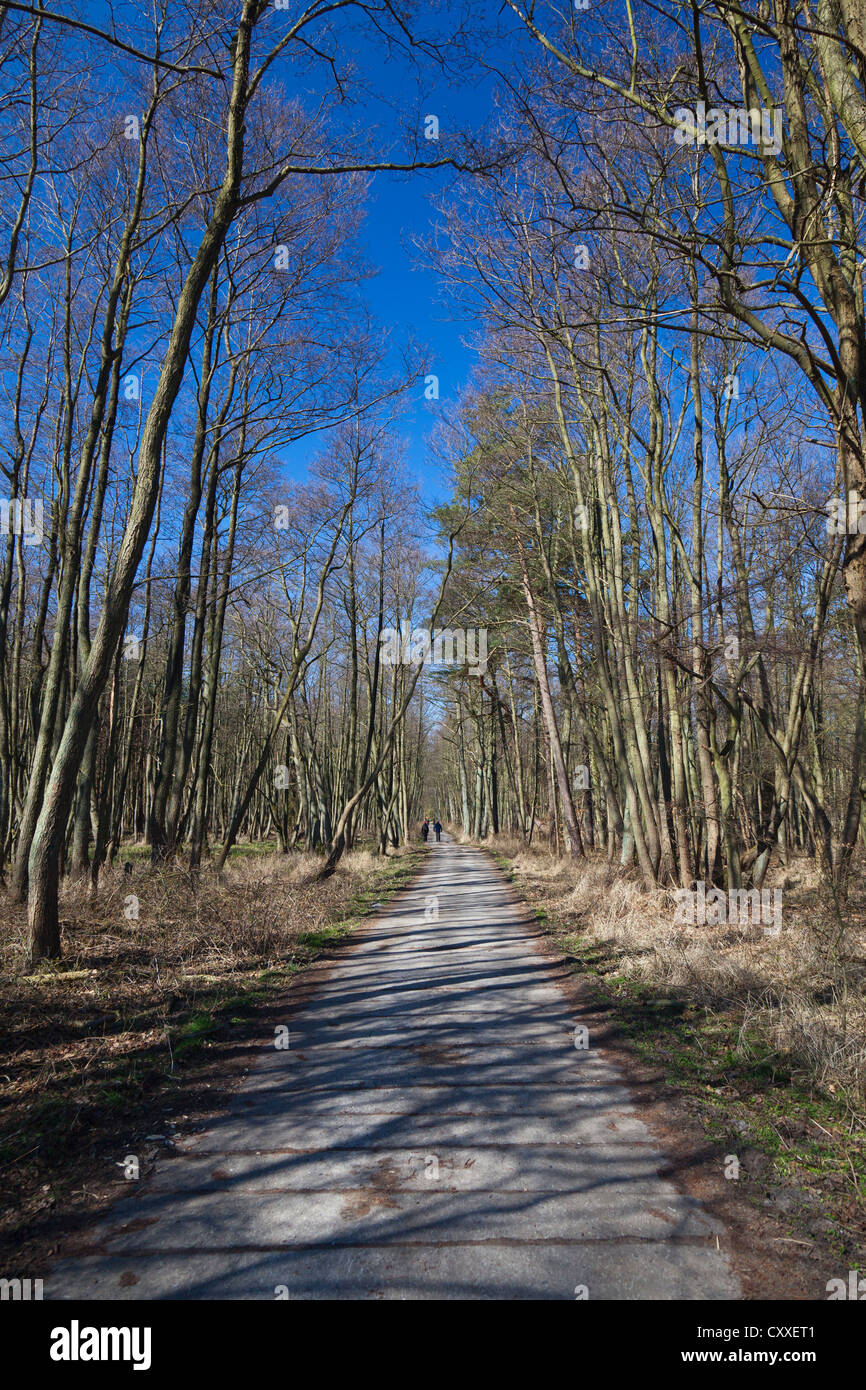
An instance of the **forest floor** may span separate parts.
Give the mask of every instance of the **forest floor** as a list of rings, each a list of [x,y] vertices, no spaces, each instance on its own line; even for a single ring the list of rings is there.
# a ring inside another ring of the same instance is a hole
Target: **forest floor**
[[[60,903],[64,958],[29,974],[26,965],[26,913],[3,902],[0,941],[0,1033],[4,1040],[0,1090],[0,1268],[38,1278],[59,1239],[83,1226],[128,1186],[128,1158],[136,1157],[142,1177],[160,1153],[171,1151],[175,1132],[205,1123],[240,1082],[296,977],[413,877],[428,851],[412,846],[383,860],[364,849],[346,855],[330,880],[314,882],[320,860],[309,854],[280,855],[258,846],[238,847],[219,880],[205,871],[197,886],[181,867],[152,870],[143,853],[123,847],[132,872],[115,869],[102,875],[98,900],[91,902],[83,885],[66,884]]]
[[[753,1210],[777,1216],[785,1233],[771,1238],[801,1248],[808,1258],[837,1261],[840,1273],[863,1267],[866,1236],[866,899],[859,868],[849,903],[840,917],[806,861],[791,862],[775,881],[784,888],[783,926],[777,937],[734,925],[687,928],[674,925],[674,896],[663,891],[648,892],[640,882],[596,857],[581,865],[550,857],[545,845],[528,850],[518,839],[500,836],[486,845],[567,962],[586,997],[596,1003],[610,1038],[641,1064],[664,1075],[663,1113],[673,1131],[676,1113],[722,1162],[734,1157],[732,1186]]]

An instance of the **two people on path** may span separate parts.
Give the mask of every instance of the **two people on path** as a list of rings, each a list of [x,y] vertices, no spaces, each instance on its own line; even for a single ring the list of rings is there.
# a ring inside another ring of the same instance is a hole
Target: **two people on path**
[[[427,841],[430,830],[430,825],[429,821],[426,817],[421,826],[421,835],[424,842]],[[434,830],[437,842],[441,841],[440,840],[442,828],[441,824],[437,819],[434,823],[432,829]]]

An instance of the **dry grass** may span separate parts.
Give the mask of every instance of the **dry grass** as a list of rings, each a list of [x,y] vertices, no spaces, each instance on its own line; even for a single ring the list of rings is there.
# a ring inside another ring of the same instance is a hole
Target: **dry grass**
[[[92,900],[84,883],[66,882],[62,888],[60,910],[63,939],[63,972],[126,963],[132,968],[159,966],[164,979],[166,972],[180,978],[188,965],[216,972],[254,962],[264,965],[291,957],[298,936],[326,925],[352,894],[373,885],[382,865],[369,851],[361,850],[344,857],[333,876],[321,883],[314,882],[322,860],[311,854],[241,856],[231,862],[219,878],[205,871],[197,881],[180,867],[152,868],[139,862],[128,876],[119,867],[102,874],[98,898]],[[26,912],[5,902],[0,907],[8,925],[0,945],[0,973],[22,976],[29,983],[38,977],[26,975]],[[138,897],[138,919],[131,918],[130,896]],[[43,970],[41,980],[52,972]]]
[[[866,907],[862,892],[854,895],[841,922],[807,859],[793,862],[766,886],[784,890],[782,923],[779,935],[767,935],[762,927],[737,925],[688,927],[676,924],[673,892],[646,889],[642,881],[597,857],[578,864],[552,857],[543,849],[527,849],[521,841],[501,836],[490,847],[507,860],[514,875],[557,922],[606,948],[618,975],[712,1010],[739,1014],[739,1045],[746,1050],[757,1036],[781,1058],[797,1078],[844,1095],[854,1111],[863,1112],[866,1089]]]

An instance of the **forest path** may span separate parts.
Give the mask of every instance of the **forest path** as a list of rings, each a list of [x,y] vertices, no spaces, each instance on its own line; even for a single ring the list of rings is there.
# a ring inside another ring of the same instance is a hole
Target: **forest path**
[[[575,1047],[575,1014],[561,985],[563,966],[541,947],[536,923],[483,852],[442,841],[410,888],[344,946],[309,988],[300,987],[287,1050],[268,1046],[224,1116],[159,1165],[134,1195],[115,1205],[84,1253],[55,1264],[44,1285],[47,1298],[358,1298],[727,1299],[740,1297],[740,1284],[718,1244],[721,1224],[658,1175],[666,1158],[634,1110],[622,1074],[600,1051]]]

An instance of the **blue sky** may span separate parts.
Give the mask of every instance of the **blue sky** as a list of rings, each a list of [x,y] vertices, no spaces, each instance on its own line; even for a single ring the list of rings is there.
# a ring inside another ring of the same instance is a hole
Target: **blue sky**
[[[463,341],[472,335],[473,325],[460,315],[459,305],[448,301],[435,273],[421,264],[418,250],[410,244],[413,234],[424,234],[436,215],[431,199],[434,190],[446,184],[446,177],[432,173],[401,180],[385,175],[376,175],[364,240],[371,261],[380,268],[377,277],[366,284],[366,298],[378,320],[390,327],[396,343],[411,335],[429,347],[427,369],[439,378],[439,401],[425,401],[423,382],[413,389],[410,406],[399,427],[407,442],[406,466],[413,477],[417,477],[424,496],[438,501],[445,492],[428,460],[427,437],[441,409],[454,404],[467,383],[476,355]]]
[[[405,174],[383,173],[372,176],[360,245],[377,274],[363,283],[363,297],[379,325],[389,330],[397,365],[400,345],[412,339],[430,349],[428,370],[439,378],[439,403],[425,401],[423,382],[417,385],[397,430],[406,443],[405,463],[410,477],[417,481],[423,498],[429,505],[446,500],[451,491],[429,460],[428,439],[441,411],[456,404],[471,375],[477,355],[470,345],[477,333],[477,322],[461,313],[459,303],[449,299],[436,274],[422,263],[422,254],[413,242],[428,234],[438,219],[435,202],[461,175],[449,169]],[[523,55],[535,55],[535,47],[514,18],[505,11],[497,18],[488,14],[486,22],[498,25],[499,37],[484,42],[486,69],[475,62],[466,76],[445,75],[432,64],[413,71],[393,56],[385,58],[380,47],[363,43],[355,56],[371,89],[382,93],[382,103],[369,102],[363,109],[372,122],[391,128],[402,117],[410,126],[417,111],[419,129],[423,129],[423,116],[431,112],[440,120],[439,142],[420,140],[420,157],[434,159],[450,154],[449,136],[468,131],[479,133],[495,118],[497,77],[490,67],[514,72]],[[290,472],[300,471],[321,446],[321,437],[299,443],[288,457]],[[450,8],[447,0],[438,15],[439,29]],[[431,31],[436,29],[436,14],[431,11]]]

